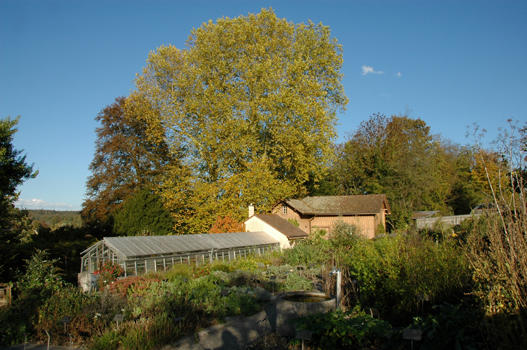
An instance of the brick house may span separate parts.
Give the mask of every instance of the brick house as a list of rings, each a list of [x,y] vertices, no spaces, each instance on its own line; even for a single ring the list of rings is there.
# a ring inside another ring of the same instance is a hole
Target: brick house
[[[296,221],[299,225],[300,229],[309,234],[318,230],[324,230],[330,233],[336,222],[341,221],[353,225],[358,228],[361,234],[369,238],[373,238],[380,228],[386,229],[386,215],[390,213],[390,208],[385,194],[376,194],[374,195],[325,196],[318,196],[306,197],[302,199],[291,199],[280,202],[272,209],[272,213],[292,222]]]

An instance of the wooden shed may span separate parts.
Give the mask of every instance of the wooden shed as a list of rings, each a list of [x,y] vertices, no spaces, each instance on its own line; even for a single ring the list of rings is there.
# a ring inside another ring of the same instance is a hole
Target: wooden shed
[[[390,214],[390,209],[386,195],[382,194],[373,194],[371,195],[327,196],[312,196],[301,199],[291,199],[280,202],[272,209],[272,214],[276,214],[286,220],[296,221],[299,225],[300,229],[309,234],[315,231],[321,230],[330,232],[339,221],[356,226],[361,234],[368,238],[374,238],[376,233],[382,228],[383,232],[386,228],[386,215]]]

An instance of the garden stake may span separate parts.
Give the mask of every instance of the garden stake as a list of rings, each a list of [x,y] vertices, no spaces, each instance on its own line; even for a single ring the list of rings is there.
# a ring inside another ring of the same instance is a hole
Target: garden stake
[[[333,270],[329,273],[331,274],[335,274],[337,275],[336,286],[336,307],[337,311],[340,307],[341,289],[341,273],[340,269],[333,268]]]

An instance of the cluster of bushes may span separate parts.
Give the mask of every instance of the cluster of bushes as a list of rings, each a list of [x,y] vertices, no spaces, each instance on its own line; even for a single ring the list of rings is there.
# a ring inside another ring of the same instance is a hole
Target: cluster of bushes
[[[350,309],[355,305],[376,309],[383,317],[397,323],[411,322],[412,317],[419,314],[439,302],[452,302],[460,299],[472,286],[471,273],[468,263],[455,241],[449,240],[440,244],[419,235],[396,235],[368,241],[357,236],[349,235],[336,237],[331,240],[316,238],[302,242],[293,249],[284,253],[284,260],[291,264],[324,264],[329,268],[335,266],[343,272],[344,305]]]
[[[511,349],[527,346],[527,320],[525,312],[527,293],[525,275],[527,260],[526,227],[525,217],[519,214],[527,208],[524,204],[516,204],[516,213],[502,209],[500,213],[492,212],[465,222],[447,235],[442,232],[419,232],[395,234],[374,240],[366,240],[350,235],[338,235],[332,240],[323,240],[317,237],[303,242],[284,254],[284,260],[296,264],[322,264],[339,267],[343,274],[343,304],[348,313],[334,313],[302,321],[301,326],[314,332],[311,346],[324,348],[331,337],[335,348],[376,348],[386,346],[390,348],[406,348],[401,335],[406,328],[417,329],[423,333],[419,348],[428,349],[455,348],[494,348]],[[379,321],[384,322],[384,332],[377,332]]]
[[[182,336],[224,320],[227,316],[252,314],[261,309],[264,302],[268,301],[271,292],[314,288],[313,284],[320,271],[310,268],[298,270],[292,266],[282,264],[281,257],[277,253],[262,257],[250,257],[226,263],[218,262],[200,266],[178,265],[165,273],[160,273],[116,279],[119,274],[119,267],[107,265],[101,268],[100,274],[105,276],[98,292],[86,294],[62,279],[56,266],[56,260],[49,260],[45,252],[39,252],[28,263],[26,272],[15,286],[15,298],[11,307],[0,310],[0,321],[5,327],[0,338],[0,344],[16,344],[27,340],[46,341],[49,334],[53,343],[83,343],[94,349],[140,348],[149,349],[168,343]]]
[[[418,329],[423,333],[419,348],[513,348],[525,341],[525,286],[521,272],[514,270],[508,275],[501,270],[522,263],[511,259],[524,259],[520,218],[507,227],[508,236],[504,236],[498,215],[490,214],[457,228],[454,234],[440,236],[428,233],[395,234],[372,240],[363,239],[353,233],[353,229],[339,226],[329,241],[318,234],[284,252],[226,262],[216,262],[199,266],[177,265],[167,272],[113,280],[120,274],[116,266],[105,266],[101,272],[106,275],[98,293],[84,294],[62,280],[52,260],[48,260],[44,253],[38,253],[29,261],[27,272],[19,280],[15,289],[16,299],[11,307],[0,311],[0,321],[7,326],[1,336],[0,343],[9,344],[23,341],[27,335],[44,341],[49,333],[54,342],[84,342],[94,349],[140,348],[149,349],[171,342],[182,336],[224,320],[226,316],[252,314],[260,309],[270,293],[291,290],[323,290],[334,294],[335,282],[329,272],[334,266],[342,270],[343,296],[343,310],[300,320],[297,327],[313,332],[308,345],[314,348],[407,348],[409,343],[401,337],[406,329]],[[516,247],[507,246],[507,239],[519,243]]]

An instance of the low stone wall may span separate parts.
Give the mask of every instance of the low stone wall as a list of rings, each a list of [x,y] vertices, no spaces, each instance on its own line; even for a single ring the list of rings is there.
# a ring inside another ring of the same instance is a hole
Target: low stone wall
[[[194,335],[186,337],[173,344],[163,347],[162,350],[191,350],[220,349],[233,350],[242,349],[247,345],[255,341],[261,337],[273,331],[270,324],[266,310],[264,310],[254,315],[235,319],[223,324],[213,326],[201,331]]]
[[[275,303],[274,302],[275,309],[272,313],[274,317],[270,320],[275,322],[271,326],[280,336],[295,336],[295,328],[293,320],[306,316],[319,313],[325,313],[336,310],[336,303],[334,298],[317,302],[305,302],[289,301],[279,297]],[[317,292],[304,293],[313,296],[323,297],[326,294]],[[289,293],[284,294],[286,295],[294,295],[300,293],[296,292]],[[301,292],[300,294],[305,294]]]
[[[227,323],[213,326],[201,331],[194,335],[186,337],[173,344],[163,347],[162,350],[194,350],[215,349],[234,350],[243,349],[251,343],[268,334],[275,332],[284,336],[295,336],[295,330],[293,321],[296,318],[316,313],[328,312],[335,309],[335,299],[332,299],[318,303],[309,303],[312,305],[300,305],[305,303],[289,302],[282,299],[278,296],[273,296],[271,302],[267,304],[265,308],[257,314],[247,317],[238,317],[230,319]]]

